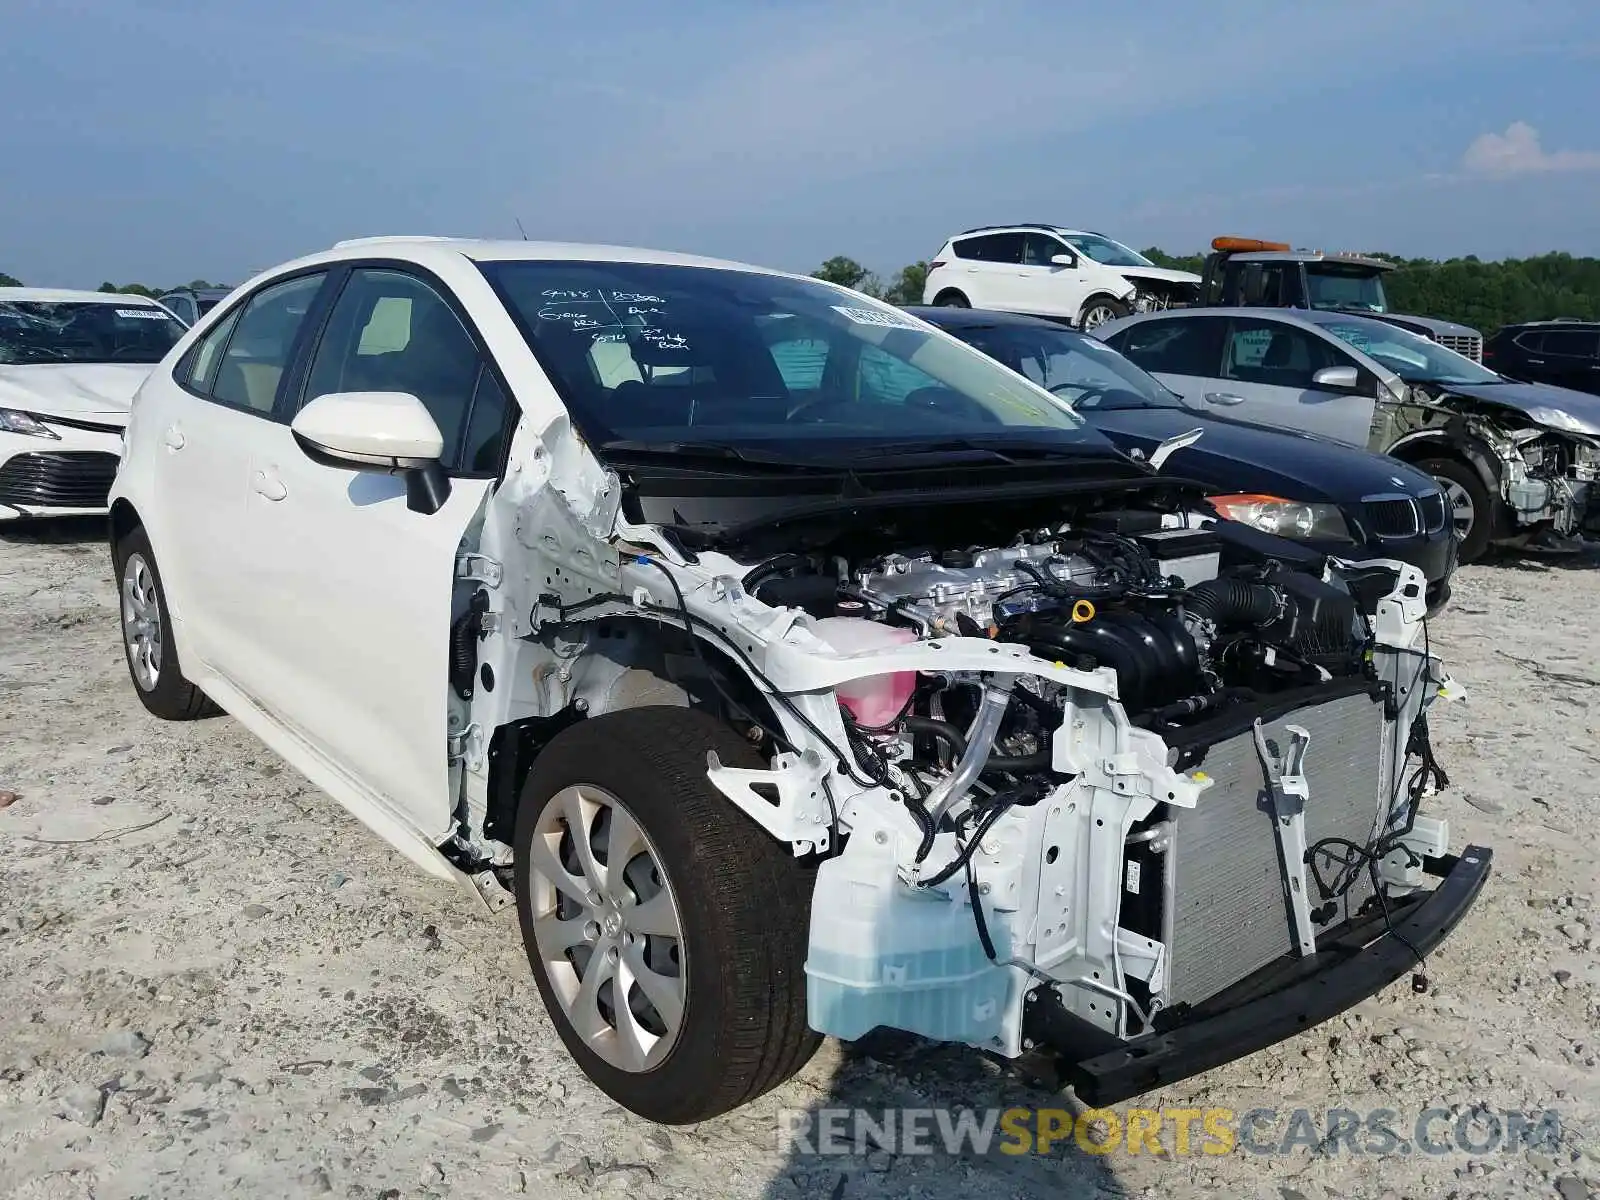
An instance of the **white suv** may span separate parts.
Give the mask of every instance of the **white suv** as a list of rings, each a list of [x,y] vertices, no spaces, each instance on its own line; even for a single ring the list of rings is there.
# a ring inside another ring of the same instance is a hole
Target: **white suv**
[[[905,311],[819,280],[685,256],[604,247],[408,238],[351,242],[257,276],[185,334],[135,397],[110,520],[127,662],[138,697],[159,718],[196,719],[219,705],[405,856],[499,911],[515,904],[530,967],[557,1034],[598,1088],[656,1122],[699,1122],[744,1104],[797,1072],[825,1034],[854,1040],[880,1025],[1017,1058],[1038,1047],[1067,1056],[1080,1099],[1107,1104],[1282,1039],[1411,969],[1469,908],[1488,868],[1488,850],[1442,858],[1448,827],[1415,811],[1430,772],[1384,746],[1428,747],[1422,713],[1442,679],[1426,644],[1422,573],[1402,563],[1293,567],[1299,547],[1217,518],[1199,494],[1133,463],[1047,390]],[[1356,963],[1339,949],[1279,975],[1281,960],[1352,919],[1377,886],[1396,933],[1365,926]],[[1283,758],[1281,812],[1262,819],[1263,765]],[[1361,865],[1330,876],[1334,845],[1362,850]],[[1264,998],[1194,1007],[1237,986]]]
[[[967,231],[947,241],[930,265],[923,296],[923,304],[996,309],[1065,320],[1085,330],[1136,311],[1153,311],[1197,299],[1200,277],[1195,273],[1158,267],[1138,252],[1098,233],[1042,224],[984,227]]]

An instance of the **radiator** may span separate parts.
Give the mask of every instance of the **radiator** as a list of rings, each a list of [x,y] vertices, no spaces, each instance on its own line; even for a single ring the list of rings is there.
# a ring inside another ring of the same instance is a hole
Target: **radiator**
[[[1250,731],[1208,748],[1200,768],[1215,780],[1194,809],[1177,811],[1166,873],[1169,959],[1168,1005],[1200,1002],[1293,950],[1296,946],[1263,769]],[[1391,767],[1393,726],[1385,720],[1383,703],[1362,693],[1297,710],[1263,725],[1268,741],[1281,749],[1290,744],[1286,726],[1297,723],[1311,734],[1303,766],[1310,794],[1305,813],[1306,846],[1333,835],[1364,846],[1374,832]],[[1318,930],[1346,921],[1372,892],[1366,872],[1330,912],[1317,912],[1321,898],[1308,871],[1307,886]],[[1342,868],[1324,857],[1323,877],[1333,882]]]

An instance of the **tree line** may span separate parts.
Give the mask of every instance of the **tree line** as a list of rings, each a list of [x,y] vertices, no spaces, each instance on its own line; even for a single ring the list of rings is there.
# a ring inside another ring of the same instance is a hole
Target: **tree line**
[[[1488,334],[1506,324],[1562,317],[1600,321],[1600,259],[1557,252],[1526,259],[1483,261],[1475,256],[1438,260],[1375,253],[1370,256],[1394,263],[1397,268],[1384,279],[1393,310],[1461,322]],[[828,259],[812,275],[896,304],[921,304],[928,266],[924,260],[909,265],[886,279],[845,255]],[[1157,265],[1200,273],[1204,255],[1172,255],[1152,246],[1141,253]]]
[[[96,290],[102,293],[139,295],[154,299],[170,292],[188,289],[197,290],[232,286],[221,284],[214,284],[204,280],[194,280],[187,283],[183,283],[164,288],[155,288],[137,283],[119,285],[108,281],[102,283]],[[24,287],[22,281],[0,270],[0,287]]]
[[[1378,253],[1371,255],[1397,264],[1385,283],[1395,310],[1462,322],[1487,334],[1505,324],[1563,317],[1600,321],[1600,258],[1553,253],[1532,258],[1483,261],[1472,255],[1443,261]],[[921,304],[928,262],[916,261],[885,278],[851,258],[840,255],[830,258],[811,274],[895,304]],[[1171,255],[1153,246],[1142,253],[1158,265],[1200,272],[1203,255]],[[175,289],[106,282],[97,290],[155,297]],[[0,286],[20,286],[20,281],[0,271]],[[200,288],[222,286],[195,280],[177,287]]]

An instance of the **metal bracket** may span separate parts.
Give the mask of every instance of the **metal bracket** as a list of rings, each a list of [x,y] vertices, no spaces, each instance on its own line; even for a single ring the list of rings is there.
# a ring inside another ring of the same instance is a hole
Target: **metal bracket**
[[[1306,881],[1304,811],[1310,795],[1303,771],[1304,756],[1311,737],[1305,727],[1290,724],[1284,728],[1291,741],[1280,763],[1268,746],[1259,717],[1253,724],[1254,741],[1265,772],[1273,812],[1274,824],[1297,942],[1302,957],[1314,956],[1316,948]]]
[[[484,753],[484,741],[482,727],[474,722],[461,730],[450,733],[447,739],[447,764],[462,762],[471,770],[479,770],[483,767]]]
[[[503,576],[502,564],[484,555],[473,553],[466,553],[456,559],[456,579],[461,580],[468,580],[482,583],[489,587],[494,588],[499,586]]]

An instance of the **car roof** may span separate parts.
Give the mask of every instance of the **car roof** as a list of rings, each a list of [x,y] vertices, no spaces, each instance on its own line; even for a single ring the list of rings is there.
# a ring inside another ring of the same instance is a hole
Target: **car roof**
[[[1289,251],[1240,251],[1226,252],[1225,256],[1229,261],[1252,262],[1292,262],[1346,264],[1381,271],[1392,271],[1396,268],[1395,264],[1383,260],[1350,254],[1327,254],[1321,251],[1293,250]]]
[[[950,240],[986,233],[1039,231],[1059,234],[1065,236],[1088,236],[1105,237],[1106,235],[1051,223],[1029,223],[1025,222],[977,227],[955,234]]]
[[[338,242],[326,256],[337,258],[353,257],[362,252],[390,252],[423,257],[443,252],[459,254],[474,261],[601,261],[694,266],[739,270],[778,275],[790,274],[742,262],[647,248],[606,244],[504,239],[481,239],[420,235],[382,235],[348,239]]]
[[[940,306],[904,306],[904,311],[939,327],[952,330],[965,328],[1002,327],[1043,328],[1057,332],[1077,333],[1062,324],[1042,318],[1004,311]]]
[[[0,287],[0,302],[79,303],[102,303],[124,305],[134,304],[161,307],[155,300],[138,294],[66,289],[58,289],[27,287]]]

